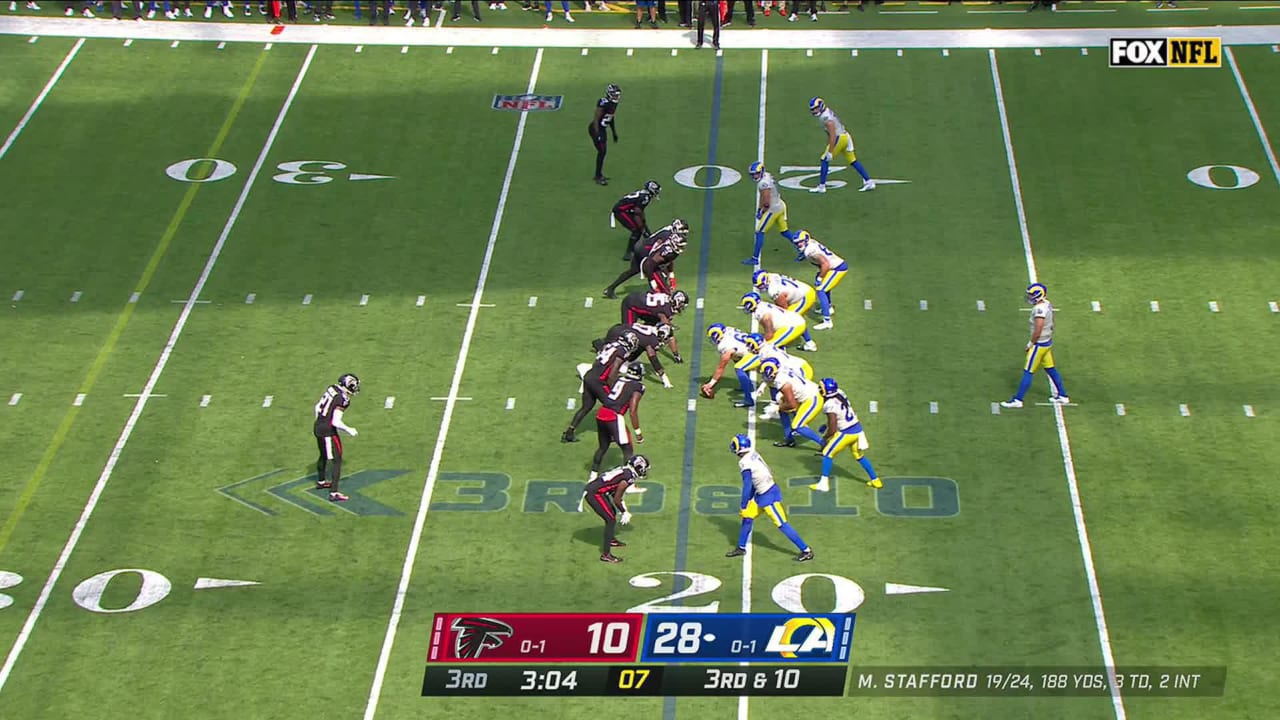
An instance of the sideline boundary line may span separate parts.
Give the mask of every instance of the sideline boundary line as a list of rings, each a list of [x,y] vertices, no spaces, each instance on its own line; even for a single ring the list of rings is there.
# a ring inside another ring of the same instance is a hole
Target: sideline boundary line
[[[314,44],[307,54],[238,198],[198,279],[117,441],[81,514],[0,670],[0,688],[1,692],[50,597],[54,586],[65,568],[97,505],[132,433],[171,355],[204,287],[241,212],[299,90],[318,48]]]
[[[46,84],[0,148],[0,159],[3,159],[18,137],[33,117],[78,53],[86,39],[82,36],[71,48]]]
[[[1075,468],[1062,406],[1054,404],[1053,408],[1062,459],[1070,496],[1079,546],[1088,584],[1103,663],[1107,670],[1111,699],[1116,720],[1126,720],[1126,713],[1116,675],[1114,659],[1083,510]],[[1036,266],[1024,213],[1017,168],[995,50],[989,51],[990,68],[1009,170],[1019,215],[1019,223],[1029,280],[1033,283],[1038,281]]]
[[[363,717],[367,720],[372,720],[375,716],[411,579],[434,489],[439,473],[441,459],[451,423],[453,413],[460,398],[458,394],[479,314],[493,255],[525,130],[529,112],[521,111],[512,149],[476,285],[454,372],[424,485],[412,532],[408,544],[399,582]],[[536,86],[544,53],[540,47],[534,58],[526,93],[532,94]]]
[[[1273,172],[1273,176],[1280,184],[1280,167],[1269,139],[1252,100],[1250,93],[1244,80],[1242,74],[1239,70],[1230,47],[1225,47],[1224,51],[1238,87],[1248,111]]]

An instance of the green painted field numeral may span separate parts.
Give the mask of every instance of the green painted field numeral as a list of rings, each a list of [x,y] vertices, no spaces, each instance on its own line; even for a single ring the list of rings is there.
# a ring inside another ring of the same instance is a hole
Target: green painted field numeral
[[[581,481],[564,481],[534,480],[527,483],[523,512],[544,513],[551,505],[565,512],[577,512],[577,507],[585,483]],[[660,512],[664,502],[665,488],[662,484],[654,482],[640,483],[648,490],[642,494],[630,494],[626,496],[626,504],[632,514],[650,514]]]
[[[432,501],[431,509],[439,511],[475,511],[490,512],[503,510],[509,503],[509,488],[512,481],[508,475],[500,473],[462,472],[440,473],[438,481],[448,483],[460,483],[454,490],[455,495],[475,497],[479,500],[454,502],[446,501]]]
[[[884,487],[875,492],[876,509],[883,515],[895,517],[930,518],[954,517],[960,513],[959,489],[953,479],[942,477],[884,477]],[[927,504],[920,502],[920,498],[924,498]]]

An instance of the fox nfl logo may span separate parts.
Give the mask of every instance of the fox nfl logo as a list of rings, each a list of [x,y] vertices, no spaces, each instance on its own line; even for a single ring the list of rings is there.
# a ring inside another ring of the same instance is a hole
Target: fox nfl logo
[[[522,95],[495,95],[492,104],[492,109],[498,110],[524,112],[529,111],[555,111],[561,107],[563,96],[555,95],[543,95],[526,94]]]
[[[1221,67],[1222,61],[1221,55],[1222,45],[1220,38],[1147,38],[1143,39],[1110,39],[1110,67],[1148,67],[1171,68]]]

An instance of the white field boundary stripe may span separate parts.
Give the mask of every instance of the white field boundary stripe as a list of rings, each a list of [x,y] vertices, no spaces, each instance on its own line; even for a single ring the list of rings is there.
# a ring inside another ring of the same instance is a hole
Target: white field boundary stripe
[[[0,670],[0,691],[2,691],[53,590],[98,503],[132,433],[161,376],[204,287],[207,282],[244,205],[256,179],[261,170],[304,79],[318,47],[313,45],[307,53],[293,84],[279,112],[256,161],[205,265],[187,300],[155,365],[118,438],[82,512]]]
[[[1126,720],[1126,713],[1115,673],[1115,663],[1087,530],[1070,443],[1062,407],[1054,404],[1054,414],[1082,560],[1085,570],[1094,613],[1096,629],[1104,665],[1107,670],[1115,720]],[[995,49],[991,49],[988,54],[1009,167],[1014,189],[1024,250],[1030,281],[1036,283],[1036,269],[1023,208],[1013,147],[1010,134]]]
[[[442,454],[458,399],[458,393],[476,326],[489,271],[528,117],[528,111],[521,113],[485,252],[477,281],[450,388],[446,401],[414,525],[408,544],[402,570],[364,714],[365,720],[371,720],[375,717],[382,687],[399,625],[434,488],[438,477]],[[532,67],[526,93],[531,95],[535,88],[543,56],[543,49],[538,48]]]
[[[1280,184],[1280,166],[1265,130],[1261,122],[1243,77],[1239,70],[1230,47],[1223,48],[1241,94],[1270,164],[1275,178]]]
[[[476,27],[440,27],[429,33],[417,27],[392,27],[292,25],[284,35],[270,35],[270,24],[199,22],[148,23],[111,23],[72,18],[0,17],[0,34],[125,39],[135,39],[325,45],[490,47],[659,49],[692,48],[687,30],[554,28],[545,31],[516,28]],[[1210,31],[1205,26],[1147,28],[904,30],[723,30],[725,46],[734,49],[789,49],[810,47],[827,49],[1048,48],[1106,48],[1117,32],[1127,38],[1195,37]],[[1224,45],[1272,45],[1280,43],[1280,25],[1211,27],[1213,36],[1221,37]]]
[[[38,95],[0,148],[0,160],[4,157],[40,107],[84,44],[86,39],[82,37],[74,44]]]
[[[758,135],[757,160],[763,162],[765,155],[766,119],[768,72],[768,49],[762,49],[761,54]],[[742,613],[750,613],[752,609],[753,543],[749,539],[743,560],[741,596]],[[756,407],[747,408],[747,435],[754,448],[757,438],[757,428]],[[738,697],[737,720],[747,720],[749,713],[749,696],[744,695]],[[759,321],[753,316],[751,323],[751,333],[759,332]],[[758,376],[754,370],[751,374],[753,380]],[[739,665],[745,666],[750,663],[743,662]]]

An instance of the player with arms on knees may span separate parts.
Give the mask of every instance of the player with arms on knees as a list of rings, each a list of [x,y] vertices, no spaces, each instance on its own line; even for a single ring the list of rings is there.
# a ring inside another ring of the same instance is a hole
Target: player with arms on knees
[[[883,486],[870,461],[863,454],[869,447],[863,427],[847,396],[833,378],[822,378],[820,388],[823,401],[823,411],[827,417],[827,424],[823,427],[822,474],[819,483],[809,486],[813,490],[825,492],[830,489],[829,479],[832,472],[835,457],[841,450],[848,448],[855,459],[866,472],[869,478],[866,485],[879,489]]]
[[[753,256],[742,261],[746,265],[759,266],[765,234],[776,226],[787,241],[793,241],[794,233],[789,230],[786,204],[782,199],[775,179],[766,169],[762,162],[756,161],[749,166],[749,174],[752,180],[756,182],[757,196],[757,209],[755,215],[754,235],[755,239]]]
[[[757,292],[749,292],[742,296],[739,307],[754,318],[759,324],[765,340],[779,347],[784,347],[807,335],[806,321],[800,314],[762,300]],[[817,351],[816,343],[810,338],[800,348],[807,351]]]
[[[823,127],[827,140],[821,159],[819,184],[809,192],[825,193],[827,189],[826,185],[831,161],[837,159],[855,169],[863,179],[863,184],[859,191],[863,192],[876,189],[875,183],[856,156],[852,137],[840,119],[831,108],[827,106],[821,97],[812,97],[809,102],[810,111]]]
[[[313,429],[319,451],[319,457],[316,465],[317,473],[316,488],[329,490],[328,499],[333,502],[341,502],[350,499],[339,491],[343,453],[343,448],[338,431],[343,431],[354,437],[359,433],[354,427],[346,425],[343,418],[346,409],[350,406],[351,398],[360,391],[360,380],[353,373],[342,374],[336,383],[327,387],[314,407],[315,419]]]
[[[777,392],[780,419],[784,433],[784,439],[774,443],[775,447],[796,447],[795,436],[797,434],[822,446],[822,438],[807,425],[817,416],[820,408],[820,392],[816,385],[791,369],[783,368],[777,359],[771,358],[761,361],[760,366],[761,377]]]
[[[1046,286],[1037,282],[1028,286],[1025,297],[1031,307],[1031,335],[1025,349],[1026,353],[1021,380],[1016,394],[1010,400],[999,403],[1004,408],[1021,408],[1026,394],[1032,384],[1035,372],[1043,368],[1052,383],[1053,392],[1049,400],[1054,404],[1065,405],[1071,402],[1065,391],[1062,378],[1055,365],[1052,351],[1054,323],[1054,308],[1048,299]]]
[[[635,332],[625,332],[618,340],[604,345],[598,353],[594,363],[588,366],[584,364],[578,366],[578,373],[582,380],[582,397],[581,404],[561,438],[562,442],[569,443],[577,441],[575,433],[578,426],[597,402],[604,402],[608,394],[606,386],[617,374],[626,357],[638,346],[639,340]]]
[[[687,293],[678,290],[671,294],[637,291],[626,296],[621,305],[621,322],[630,325],[640,322],[654,325],[663,323],[672,324],[674,317],[684,310],[688,302]],[[670,339],[669,344],[674,360],[677,364],[682,363],[683,359],[678,350],[676,339],[673,334]]]
[[[675,291],[674,274],[674,262],[687,246],[688,226],[684,219],[676,218],[668,225],[661,228],[646,238],[640,238],[633,247],[630,268],[619,275],[603,292],[603,296],[612,299],[620,286],[632,277],[642,275],[649,280],[651,291],[669,293]]]
[[[647,476],[650,467],[648,459],[643,455],[634,455],[622,465],[607,471],[587,483],[585,489],[586,503],[606,522],[600,560],[604,562],[615,563],[622,562],[622,558],[612,555],[612,548],[626,546],[623,542],[615,538],[617,524],[628,525],[631,519],[631,514],[626,507],[624,496],[627,490],[639,480]]]
[[[634,253],[634,248],[637,242],[650,235],[645,214],[647,206],[660,195],[660,184],[650,179],[639,189],[625,195],[616,202],[612,209],[613,216],[629,233],[623,260],[630,261]]]
[[[806,230],[802,230],[797,233],[794,242],[798,254],[795,260],[800,263],[806,260],[818,268],[815,274],[816,291],[823,318],[822,322],[815,326],[815,331],[833,328],[831,317],[833,310],[831,299],[831,293],[848,272],[848,264],[844,259],[819,242]]]
[[[812,286],[781,274],[758,270],[753,273],[753,286],[762,297],[769,297],[775,305],[795,313],[804,318],[817,302],[817,294]],[[802,336],[806,343],[813,341],[807,327]]]
[[[614,142],[618,142],[615,123],[617,107],[621,97],[621,90],[617,84],[609,84],[606,89],[604,97],[600,98],[597,103],[594,115],[588,127],[589,133],[597,153],[596,158],[594,181],[598,184],[603,186],[608,184],[608,178],[603,175],[603,167],[608,145],[606,131],[612,131]],[[547,18],[550,19],[550,11]]]
[[[799,562],[814,560],[814,553],[790,524],[783,504],[781,493],[773,479],[772,472],[763,459],[753,448],[750,438],[744,434],[738,434],[731,440],[730,449],[737,456],[742,479],[742,494],[740,506],[741,527],[737,546],[726,554],[726,558],[745,555],[755,517],[763,510],[776,526],[800,551],[794,559]]]
[[[619,376],[610,387],[607,395],[596,415],[598,443],[598,448],[594,456],[589,480],[594,480],[606,453],[613,444],[617,444],[622,452],[625,461],[633,456],[633,445],[627,427],[626,417],[628,413],[637,444],[644,442],[637,409],[645,390],[642,380],[643,368],[637,363],[626,363]]]

